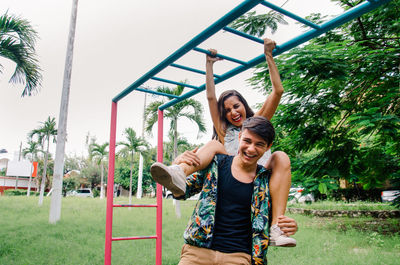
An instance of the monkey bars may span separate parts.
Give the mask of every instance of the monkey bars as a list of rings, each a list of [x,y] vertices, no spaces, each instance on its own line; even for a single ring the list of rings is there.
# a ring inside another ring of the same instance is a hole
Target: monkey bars
[[[163,155],[162,153],[163,139],[163,110],[181,101],[191,97],[205,90],[205,83],[199,86],[191,85],[189,79],[188,84],[155,76],[168,67],[172,67],[182,71],[182,78],[179,80],[185,80],[187,71],[199,74],[205,75],[205,71],[176,63],[178,59],[191,52],[198,52],[206,54],[211,54],[207,51],[197,46],[222,30],[257,43],[263,44],[263,40],[256,37],[239,31],[228,26],[232,22],[256,6],[261,5],[269,9],[274,10],[303,24],[310,28],[307,32],[303,33],[276,47],[273,52],[273,57],[291,49],[368,12],[392,0],[367,0],[348,10],[342,14],[328,21],[321,24],[316,24],[267,1],[261,0],[245,0],[240,4],[203,31],[192,39],[134,82],[124,90],[112,99],[110,138],[109,167],[107,190],[107,204],[106,227],[105,250],[105,264],[111,264],[111,245],[112,241],[143,239],[156,239],[156,264],[161,265],[162,237],[162,190],[161,185],[157,184],[157,205],[113,205],[113,198],[115,154],[117,107],[117,102],[135,90],[142,92],[165,96],[173,99],[159,107],[158,116],[158,144],[157,161],[162,162]],[[112,238],[112,219],[114,207],[155,207],[157,215],[156,236]],[[217,54],[217,56],[238,65],[222,74],[214,75],[216,84],[220,83],[244,71],[257,65],[265,60],[264,53],[247,61],[245,61],[230,57],[223,54]],[[154,80],[163,83],[178,85],[193,89],[179,96],[162,93],[143,87],[143,84],[150,80]]]

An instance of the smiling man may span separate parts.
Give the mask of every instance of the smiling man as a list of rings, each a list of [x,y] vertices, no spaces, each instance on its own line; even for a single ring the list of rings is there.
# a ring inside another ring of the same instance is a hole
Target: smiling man
[[[156,181],[165,186],[179,199],[188,198],[197,193],[201,192],[199,198],[184,235],[185,244],[182,249],[180,265],[193,264],[266,264],[269,241],[269,217],[270,209],[268,184],[271,173],[263,167],[257,164],[258,159],[271,147],[276,133],[271,123],[265,117],[257,116],[245,119],[240,134],[238,155],[232,156],[217,153],[205,169],[186,178],[187,173],[182,165],[176,165],[168,167],[160,163],[153,164],[151,168],[151,174]],[[293,235],[297,230],[297,224],[293,219],[280,215],[278,222],[281,231],[288,235]]]

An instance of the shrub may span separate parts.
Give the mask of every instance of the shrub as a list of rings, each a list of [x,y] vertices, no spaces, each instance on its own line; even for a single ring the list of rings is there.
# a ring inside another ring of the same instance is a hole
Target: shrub
[[[379,189],[373,189],[367,190],[359,189],[350,188],[346,189],[339,189],[332,192],[331,195],[332,199],[339,201],[339,200],[354,201],[365,201],[380,202],[381,200],[381,190]]]
[[[9,189],[4,191],[4,195],[9,196],[26,196],[27,194],[27,190],[19,189]]]

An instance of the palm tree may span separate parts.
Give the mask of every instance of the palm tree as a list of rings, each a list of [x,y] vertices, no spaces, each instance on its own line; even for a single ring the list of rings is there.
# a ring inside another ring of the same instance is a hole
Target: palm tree
[[[165,163],[170,163],[174,160],[173,156],[174,152],[174,135],[170,132],[169,131],[168,137],[168,141],[164,141],[163,145],[164,155],[163,157],[165,161]],[[185,137],[181,137],[178,133],[177,148],[178,146],[178,153],[182,153],[187,150],[191,150],[195,148],[196,146],[189,143],[187,139]]]
[[[24,83],[25,87],[21,96],[30,95],[34,92],[36,92],[41,84],[42,76],[40,72],[41,70],[35,55],[35,43],[38,36],[36,31],[32,27],[28,21],[6,13],[0,17],[0,56],[10,60],[16,63],[16,68],[10,80],[11,83]],[[0,69],[2,69],[2,65],[0,63]]]
[[[108,151],[106,150],[109,144],[107,142],[101,145],[98,144],[94,142],[90,145],[89,152],[89,154],[91,158],[95,158],[97,161],[98,165],[100,165],[101,171],[100,195],[100,199],[104,199],[104,163],[103,163],[108,157]],[[107,187],[110,188],[114,188],[112,187]]]
[[[68,39],[66,60],[65,61],[63,84],[61,96],[60,110],[59,114],[58,141],[56,148],[52,190],[53,188],[53,193],[51,199],[49,218],[49,222],[54,224],[61,218],[61,208],[62,188],[64,169],[65,146],[67,135],[67,121],[69,100],[71,77],[72,70],[73,52],[77,16],[78,0],[73,0],[71,12],[71,19]]]
[[[24,158],[27,158],[29,155],[29,159],[33,164],[33,161],[37,160],[37,155],[39,151],[40,153],[39,145],[41,145],[37,142],[33,141],[33,140],[28,138],[28,147],[23,149],[22,155],[23,153]],[[31,184],[32,176],[32,172],[29,179],[29,182],[27,196],[30,196]]]
[[[206,132],[202,115],[203,111],[202,106],[200,102],[194,99],[190,98],[191,99],[186,99],[164,110],[164,117],[170,120],[170,131],[173,135],[174,144],[173,155],[173,159],[176,158],[178,149],[177,146],[178,133],[177,128],[178,120],[181,118],[186,118],[191,121],[195,122],[199,129],[199,133],[202,132],[202,133]],[[159,107],[165,103],[165,100],[161,100],[159,101],[155,101],[149,104],[145,111],[146,123],[146,131],[151,132],[154,125],[158,120],[158,115],[157,111]],[[156,90],[163,93],[170,94],[178,96],[182,94],[184,89],[182,86],[178,86],[177,88],[171,89],[167,87],[160,87]],[[192,112],[189,110],[192,109]]]
[[[117,145],[121,145],[125,147],[119,152],[121,153],[125,153],[129,154],[130,158],[130,175],[129,194],[129,204],[131,204],[132,200],[132,183],[133,163],[134,153],[137,152],[142,151],[141,148],[145,148],[148,147],[148,144],[144,138],[136,136],[136,132],[131,128],[126,128],[124,132],[125,135],[127,140],[126,142],[118,142]]]
[[[47,143],[47,149],[45,153],[44,167],[40,190],[39,201],[39,206],[41,206],[43,202],[43,198],[45,186],[47,169],[47,165],[49,153],[50,138],[53,137],[53,142],[55,142],[56,136],[57,135],[56,122],[54,117],[52,118],[49,116],[45,122],[41,122],[43,125],[38,128],[33,130],[29,133],[29,137],[32,138],[36,135],[37,135],[39,144],[40,143],[42,143],[42,147],[46,141]]]
[[[190,98],[191,99],[186,99],[164,110],[164,117],[170,120],[170,133],[172,133],[174,146],[173,151],[173,155],[172,160],[176,158],[178,150],[177,143],[178,145],[178,133],[177,128],[178,120],[184,117],[196,123],[199,129],[199,133],[202,132],[206,132],[202,115],[203,111],[202,106],[200,102],[194,99]],[[149,104],[145,111],[146,123],[146,131],[151,132],[154,124],[158,121],[158,108],[165,103],[164,99],[159,101],[155,101]],[[182,86],[178,86],[173,89],[166,87],[161,87],[157,88],[157,91],[160,92],[179,96],[183,93],[184,87]],[[176,204],[176,214],[179,219],[181,215],[180,212],[180,206],[179,201]]]

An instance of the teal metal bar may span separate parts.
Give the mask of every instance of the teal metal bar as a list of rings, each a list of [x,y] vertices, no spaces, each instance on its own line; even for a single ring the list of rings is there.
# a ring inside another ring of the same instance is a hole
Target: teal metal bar
[[[136,88],[140,86],[145,82],[171,64],[198,45],[220,30],[225,26],[229,24],[237,18],[245,13],[260,3],[263,0],[245,0],[240,4],[232,10],[195,37],[160,63],[137,80],[116,96],[112,101],[117,102],[123,98],[131,92]]]
[[[165,93],[160,92],[138,87],[140,88],[136,88],[135,90],[143,92],[157,95],[164,96],[172,98],[179,98],[179,96]]]
[[[320,27],[320,26],[309,21],[290,12],[280,7],[266,1],[262,1],[261,4],[276,11],[289,17],[293,19],[306,25],[315,29],[319,29]]]
[[[242,32],[232,28],[228,27],[226,27],[222,28],[226,31],[234,34],[248,39],[262,44],[264,43],[263,39],[258,38],[248,34]]]
[[[226,60],[234,62],[239,64],[246,65],[247,65],[247,62],[242,61],[225,55],[221,54],[216,54],[215,56]],[[198,52],[210,55],[212,55],[210,51],[200,48],[197,47],[193,48],[193,50]]]
[[[155,77],[151,77],[150,79],[158,81],[167,83],[176,85],[180,86],[187,87],[195,89],[199,89],[197,88],[199,87],[188,84],[183,83],[170,80],[162,78]]]
[[[292,39],[277,47],[273,52],[273,56],[276,56],[297,46],[332,29],[337,27],[374,9],[382,5],[391,1],[392,0],[380,0],[379,2],[375,1],[366,1],[348,10],[344,13],[331,20],[324,23],[320,25],[320,29],[312,29]],[[217,84],[226,80],[248,69],[257,65],[265,60],[264,54],[256,57],[248,62],[247,65],[241,65],[221,75],[221,78],[215,79],[215,83]],[[205,89],[205,83],[196,90],[190,91],[182,95],[181,95],[179,99],[175,99],[168,102],[159,107],[160,110],[163,110],[181,101],[194,95],[199,93]]]
[[[173,63],[169,66],[173,67],[178,68],[180,69],[189,71],[197,73],[204,75],[207,73],[204,71],[189,67],[178,64]],[[216,74],[214,74],[214,78],[215,77],[219,78],[220,76]]]

